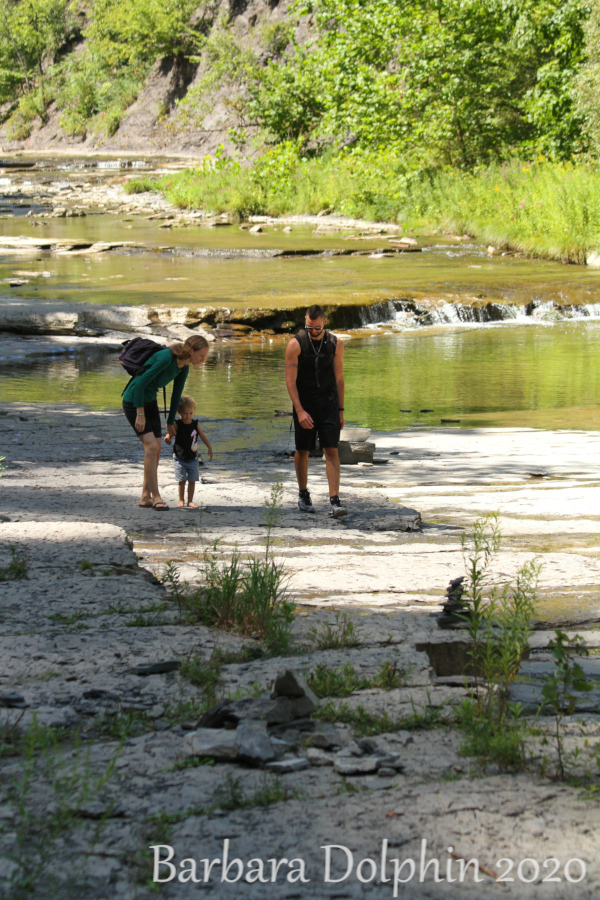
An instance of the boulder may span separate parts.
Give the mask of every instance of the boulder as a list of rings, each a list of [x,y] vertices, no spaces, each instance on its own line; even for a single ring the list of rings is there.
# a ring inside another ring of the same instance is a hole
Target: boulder
[[[276,754],[272,745],[264,722],[248,719],[240,723],[237,728],[238,756],[239,761],[249,765],[262,767],[276,758]]]
[[[372,756],[358,758],[354,757],[339,757],[334,760],[334,770],[339,774],[344,776],[355,775],[363,775],[375,773],[379,766],[379,758]]]
[[[371,442],[365,441],[353,442],[340,440],[338,447],[339,458],[341,464],[356,464],[360,462],[373,462],[373,458],[375,449],[375,444]]]
[[[600,268],[600,252],[594,252],[587,253],[586,258],[586,265],[590,267]]]
[[[267,762],[266,768],[270,771],[280,774],[284,774],[301,771],[310,767],[308,759],[301,757],[293,757],[268,763]]]
[[[218,760],[236,760],[238,756],[238,737],[235,731],[223,729],[200,728],[187,734],[183,740],[183,753],[185,757],[208,757]]]
[[[210,709],[202,716],[198,723],[199,728],[235,728],[242,720],[261,720],[267,725],[279,725],[286,724],[309,715],[315,711],[319,701],[308,696],[294,698],[276,697],[247,698],[233,701],[223,701]]]
[[[371,428],[349,427],[344,427],[341,431],[340,436],[340,440],[345,442],[360,443],[368,441],[371,435]]]
[[[318,723],[314,731],[306,736],[304,744],[308,747],[326,750],[338,749],[344,745],[347,741],[333,724],[326,723]]]
[[[273,696],[281,696],[294,699],[307,698],[311,701],[315,709],[319,707],[319,700],[312,690],[310,689],[304,676],[292,670],[288,669],[283,672],[278,674],[273,685]]]
[[[257,234],[258,233],[262,233],[263,229],[261,225],[257,224],[250,227],[249,232]]]
[[[306,751],[306,757],[312,766],[328,766],[333,765],[334,761],[333,757],[322,749],[309,747]]]

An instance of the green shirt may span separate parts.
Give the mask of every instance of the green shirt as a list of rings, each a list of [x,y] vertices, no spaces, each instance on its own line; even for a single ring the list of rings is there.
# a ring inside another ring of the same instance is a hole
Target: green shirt
[[[173,425],[190,366],[178,367],[177,359],[168,348],[155,353],[146,364],[142,372],[135,376],[126,388],[123,394],[123,399],[133,404],[136,408],[140,408],[156,399],[158,390],[173,381],[171,400],[167,423]]]

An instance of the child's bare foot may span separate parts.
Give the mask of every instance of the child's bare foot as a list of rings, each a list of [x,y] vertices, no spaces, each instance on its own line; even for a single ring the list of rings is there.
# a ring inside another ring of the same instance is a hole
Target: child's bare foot
[[[184,506],[185,505],[183,500],[180,500],[177,505],[177,508],[183,508]]]
[[[194,509],[198,509],[199,507],[197,504],[191,501],[189,501],[188,504],[188,508]]]

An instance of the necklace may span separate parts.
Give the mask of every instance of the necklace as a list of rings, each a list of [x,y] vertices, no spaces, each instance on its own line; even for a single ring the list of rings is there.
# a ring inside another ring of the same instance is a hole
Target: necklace
[[[309,338],[311,346],[316,357],[318,357],[323,347],[325,337],[325,333],[324,333],[320,341],[318,352],[315,348],[315,345],[311,336],[309,334]]]
[[[325,336],[325,332],[324,332],[319,345],[319,350],[316,349],[313,341],[311,336],[309,334],[309,340],[315,356],[315,370],[316,386],[320,388],[319,371],[319,356],[323,348],[324,344]]]

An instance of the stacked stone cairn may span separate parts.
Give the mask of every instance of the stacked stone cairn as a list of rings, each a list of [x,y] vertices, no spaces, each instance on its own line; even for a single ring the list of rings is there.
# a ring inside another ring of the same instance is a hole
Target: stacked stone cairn
[[[279,774],[300,771],[311,766],[331,765],[340,775],[363,775],[375,773],[391,777],[403,768],[400,756],[381,749],[375,740],[366,738],[356,740],[333,725],[316,721],[310,717],[319,708],[319,701],[301,674],[289,669],[276,676],[272,691],[258,698],[222,701],[205,713],[200,719],[196,729],[185,736],[183,744],[183,756],[209,758],[222,762],[235,762],[246,766],[262,768]]]
[[[463,600],[465,576],[460,576],[451,580],[446,591],[446,599],[443,604],[441,613],[437,613],[437,623],[440,628],[462,628],[466,627],[465,617],[470,614],[470,608],[467,601]]]

